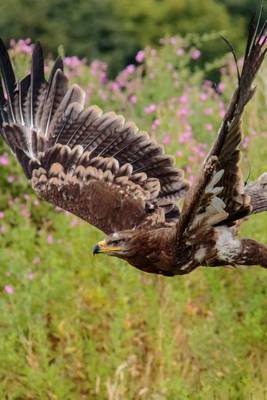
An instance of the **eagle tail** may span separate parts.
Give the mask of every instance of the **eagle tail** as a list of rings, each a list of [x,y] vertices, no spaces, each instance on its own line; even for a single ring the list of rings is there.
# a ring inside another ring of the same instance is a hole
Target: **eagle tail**
[[[245,193],[249,195],[251,199],[252,210],[251,213],[254,214],[262,212],[267,211],[267,173],[264,173],[254,182],[248,184],[245,189]]]

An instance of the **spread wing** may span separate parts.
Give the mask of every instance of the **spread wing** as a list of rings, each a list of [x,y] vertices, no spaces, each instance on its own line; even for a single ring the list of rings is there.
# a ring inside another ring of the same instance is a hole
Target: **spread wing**
[[[76,85],[69,87],[67,78],[64,74],[62,60],[58,58],[47,81],[45,80],[43,54],[40,44],[36,44],[33,51],[31,73],[18,83],[16,81],[10,59],[3,42],[0,40],[0,67],[2,82],[0,89],[0,126],[2,135],[22,166],[36,193],[53,204],[67,210],[99,228],[107,234],[124,229],[129,229],[146,222],[168,220],[168,215],[178,215],[179,210],[175,206],[174,201],[185,194],[188,186],[183,177],[183,172],[174,166],[172,158],[164,154],[162,148],[151,140],[146,133],[140,132],[133,123],[125,122],[124,118],[112,112],[104,114],[97,106],[84,107],[84,92]]]
[[[238,73],[238,86],[234,93],[215,142],[203,166],[202,171],[197,181],[190,189],[186,196],[181,216],[177,225],[177,240],[181,240],[183,234],[198,226],[212,226],[220,224],[226,224],[231,225],[237,220],[249,214],[252,208],[250,198],[245,192],[243,179],[239,164],[240,156],[239,146],[242,139],[241,121],[243,112],[246,105],[253,95],[255,90],[252,85],[256,75],[264,59],[266,52],[266,21],[259,30],[260,13],[259,18],[253,19],[250,25],[246,50],[241,74]]]

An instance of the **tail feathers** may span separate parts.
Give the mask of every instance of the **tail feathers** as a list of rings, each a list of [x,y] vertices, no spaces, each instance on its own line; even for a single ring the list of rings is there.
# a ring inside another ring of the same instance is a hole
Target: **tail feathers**
[[[254,214],[262,212],[267,211],[267,173],[264,173],[259,177],[257,181],[248,184],[245,189],[245,193],[249,195],[251,197],[251,201],[252,209],[251,213]]]

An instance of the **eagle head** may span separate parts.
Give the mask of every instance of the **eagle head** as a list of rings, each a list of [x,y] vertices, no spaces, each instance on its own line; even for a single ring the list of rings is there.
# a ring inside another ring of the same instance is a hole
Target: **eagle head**
[[[176,257],[175,246],[175,230],[172,228],[166,228],[150,230],[139,228],[141,229],[137,229],[117,232],[110,235],[104,240],[97,243],[93,248],[93,255],[102,253],[120,258],[125,260],[129,263],[137,268],[147,272],[159,273],[170,276],[174,275],[172,271],[175,264]]]
[[[117,232],[107,237],[103,240],[97,243],[93,248],[93,255],[99,254],[101,253],[122,258],[125,258],[132,254],[133,249],[132,246],[132,239],[134,235],[134,231],[120,231],[122,232]]]

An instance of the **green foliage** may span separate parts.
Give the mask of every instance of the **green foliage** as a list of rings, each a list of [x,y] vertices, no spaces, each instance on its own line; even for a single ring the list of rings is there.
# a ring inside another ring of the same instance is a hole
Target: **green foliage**
[[[114,258],[102,256],[92,257],[91,247],[103,237],[102,233],[72,216],[36,199],[15,160],[3,153],[7,151],[1,144],[0,165],[0,279],[1,283],[0,300],[0,398],[11,400],[140,399],[155,400],[264,399],[267,373],[266,296],[267,292],[266,271],[257,267],[251,267],[244,270],[200,268],[188,276],[166,278],[145,274]],[[208,148],[205,144],[212,142],[227,102],[234,89],[235,73],[232,63],[227,59],[200,70],[192,56],[196,48],[191,48],[190,39],[166,40],[159,50],[148,48],[140,55],[145,58],[138,68],[124,69],[112,82],[102,78],[106,67],[96,62],[89,66],[81,62],[66,68],[67,74],[86,89],[90,103],[98,103],[105,111],[114,110],[135,121],[165,146],[167,152],[175,155],[177,164],[185,169],[187,178],[193,179]],[[258,79],[258,90],[245,115],[244,126],[246,137],[243,148],[243,170],[247,173],[249,159],[252,180],[266,169],[267,148],[266,143],[266,63]],[[267,213],[253,217],[243,227],[242,234],[266,242]],[[12,51],[20,77],[28,68],[29,57],[15,47]],[[203,81],[207,70],[222,67],[222,81],[215,92],[211,82]],[[209,39],[205,36],[193,39],[200,49]]]
[[[234,44],[239,44],[243,29],[243,19],[236,15],[232,18],[228,13],[224,5],[220,4],[214,0],[145,0],[137,0],[133,2],[128,0],[39,0],[34,2],[27,0],[3,0],[1,4],[0,23],[1,36],[6,40],[13,38],[30,38],[35,41],[40,39],[47,51],[51,51],[55,54],[59,45],[63,46],[67,54],[86,57],[90,60],[97,58],[108,61],[112,75],[129,62],[133,60],[137,50],[149,44],[157,45],[160,38],[171,35],[195,33],[207,33],[213,31],[225,31]],[[209,60],[211,52],[220,55],[225,54],[225,47],[222,42],[210,48],[206,56]]]

